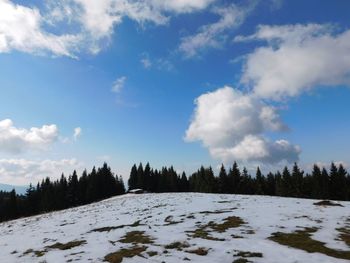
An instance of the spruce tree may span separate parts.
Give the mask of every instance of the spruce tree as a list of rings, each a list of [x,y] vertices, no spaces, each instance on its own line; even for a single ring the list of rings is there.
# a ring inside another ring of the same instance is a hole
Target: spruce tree
[[[219,184],[218,189],[220,193],[229,193],[229,188],[228,176],[225,168],[223,164],[222,164],[220,169],[219,176],[218,184]]]
[[[259,167],[257,167],[255,182],[256,182],[255,185],[255,194],[262,195],[264,194],[265,184],[265,180],[261,172]]]
[[[130,176],[128,182],[128,186],[129,190],[136,189],[137,187],[137,177],[138,173],[137,172],[137,168],[136,164],[134,164],[131,169]]]

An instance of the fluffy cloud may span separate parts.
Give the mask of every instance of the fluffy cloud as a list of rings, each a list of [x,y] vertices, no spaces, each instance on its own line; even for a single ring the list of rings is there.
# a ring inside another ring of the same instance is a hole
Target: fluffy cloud
[[[76,127],[74,130],[74,132],[73,137],[75,141],[80,137],[82,133],[82,129],[80,127]]]
[[[57,35],[46,32],[42,28],[44,21],[38,9],[34,8],[30,8],[14,4],[8,0],[0,0],[0,53],[9,52],[15,49],[23,52],[32,53],[51,53],[57,56],[73,56],[71,51],[75,49],[76,45],[79,40],[79,36],[67,34],[63,35]]]
[[[198,52],[208,48],[217,48],[221,46],[223,41],[226,39],[226,35],[222,34],[227,30],[239,26],[244,20],[249,9],[244,9],[232,4],[230,6],[219,8],[214,8],[214,13],[220,16],[220,19],[215,23],[202,26],[196,34],[182,38],[179,50],[184,53],[186,57],[192,57],[198,55]]]
[[[237,37],[234,41],[239,41],[260,40],[267,41],[267,46],[259,47],[247,57],[241,81],[245,84],[251,85],[254,93],[258,96],[262,98],[277,100],[295,96],[319,86],[325,86],[350,85],[350,30],[334,35],[332,26],[328,25],[309,24],[307,25],[265,26],[260,26],[255,34],[247,37]]]
[[[19,153],[31,149],[41,150],[46,148],[58,139],[58,129],[56,125],[45,125],[40,128],[33,127],[29,129],[16,128],[13,123],[9,118],[4,120],[0,121],[0,150],[4,152],[15,153]]]
[[[71,0],[69,4],[71,6],[78,4],[82,9],[77,10],[82,14],[76,18],[79,18],[83,26],[94,36],[98,38],[106,36],[111,34],[114,25],[121,23],[123,17],[127,17],[140,23],[148,22],[152,22],[159,25],[167,23],[169,18],[166,14],[173,13],[187,13],[192,12],[206,8],[211,3],[215,1],[213,0],[150,0],[146,1],[142,0],[135,1],[129,0],[101,0],[97,1],[93,0]]]
[[[92,53],[98,53],[113,33],[114,26],[120,24],[125,16],[141,24],[149,22],[159,25],[167,24],[172,15],[195,12],[207,8],[214,0],[120,0],[68,0],[50,1],[40,10],[36,7],[31,7],[13,3],[9,0],[0,0],[0,52],[9,52],[12,50],[17,50],[28,53],[43,54],[48,53],[58,56],[65,56],[76,57],[76,53],[83,50],[87,50]],[[72,33],[59,35],[44,30],[50,28],[56,32],[59,26],[59,31],[63,29],[67,32]]]
[[[275,163],[284,160],[291,162],[298,160],[300,150],[298,146],[295,146],[284,140],[279,140],[272,143],[263,136],[264,133],[270,131],[283,131],[287,129],[286,125],[282,122],[275,108],[268,106],[252,95],[246,95],[237,90],[226,86],[213,92],[204,94],[197,98],[195,102],[196,106],[193,118],[186,132],[185,140],[190,142],[195,141],[201,141],[204,146],[208,148],[211,155],[225,162],[232,162],[233,160],[256,161]]]
[[[123,77],[120,77],[114,81],[112,89],[112,92],[116,93],[120,93],[123,88],[124,88],[125,82],[127,78],[125,76],[121,76]]]
[[[70,173],[75,169],[79,169],[83,166],[75,159],[49,160],[35,161],[23,159],[0,159],[0,178],[1,182],[10,184],[19,185],[27,185],[30,183],[36,184],[39,181],[46,177],[50,177],[50,179],[54,179],[59,178],[63,171],[66,175]]]

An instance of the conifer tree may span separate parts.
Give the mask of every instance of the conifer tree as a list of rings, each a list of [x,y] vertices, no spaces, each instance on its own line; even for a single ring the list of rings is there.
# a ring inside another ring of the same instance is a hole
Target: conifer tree
[[[128,184],[129,190],[136,189],[137,187],[137,179],[138,181],[137,177],[138,175],[137,168],[136,164],[134,164],[131,169],[130,176],[128,182]]]
[[[312,174],[313,187],[312,188],[312,197],[318,199],[324,198],[323,197],[323,182],[321,169],[315,164],[313,167]]]
[[[256,184],[255,193],[255,194],[262,195],[264,194],[265,182],[264,178],[261,172],[259,167],[257,167],[256,175],[256,179],[255,182],[256,180],[255,186]]]
[[[222,164],[220,169],[219,176],[219,181],[218,179],[219,184],[218,188],[220,193],[229,193],[229,188],[228,176],[225,168],[223,164]]]
[[[298,163],[294,163],[294,164],[291,177],[292,187],[291,192],[291,196],[296,197],[301,197],[302,195],[302,188],[303,176],[304,172],[300,170],[300,169],[297,164]]]

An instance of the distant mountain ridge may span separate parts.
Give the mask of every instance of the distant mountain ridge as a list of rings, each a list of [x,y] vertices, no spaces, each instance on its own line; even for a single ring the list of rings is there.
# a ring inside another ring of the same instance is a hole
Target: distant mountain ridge
[[[27,190],[28,186],[18,186],[14,185],[2,184],[0,182],[0,191],[6,191],[8,192],[13,190],[14,188],[17,194],[25,194],[26,192],[26,188]]]

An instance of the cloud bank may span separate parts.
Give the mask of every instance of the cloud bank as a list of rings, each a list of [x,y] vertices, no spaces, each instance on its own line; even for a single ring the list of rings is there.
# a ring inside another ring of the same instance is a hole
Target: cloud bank
[[[2,183],[5,183],[17,185],[27,185],[31,183],[35,184],[45,178],[48,177],[53,180],[59,178],[63,172],[67,175],[73,172],[74,169],[80,169],[83,165],[73,158],[72,159],[50,160],[41,160],[41,161],[21,159],[0,159],[0,179]]]
[[[58,129],[56,125],[43,125],[41,128],[33,127],[29,129],[19,128],[15,127],[13,122],[9,118],[4,120],[0,121],[0,151],[8,153],[13,153],[17,154],[29,150],[41,150],[45,149],[53,143],[58,139]]]

